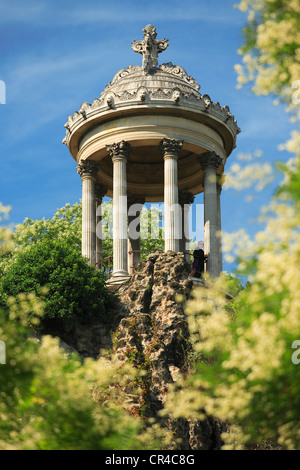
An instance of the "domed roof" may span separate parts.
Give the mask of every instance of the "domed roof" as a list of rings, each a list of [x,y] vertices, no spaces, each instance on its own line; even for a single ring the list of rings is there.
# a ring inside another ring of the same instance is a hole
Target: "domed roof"
[[[170,62],[158,65],[158,54],[164,51],[169,45],[168,39],[157,40],[156,28],[150,24],[143,29],[144,40],[138,41],[132,41],[132,47],[134,51],[143,55],[142,66],[132,65],[120,70],[106,87],[99,97],[94,100],[92,104],[86,102],[82,103],[79,111],[68,117],[68,121],[65,125],[68,133],[82,121],[100,114],[106,113],[108,109],[115,110],[124,106],[134,107],[144,104],[151,107],[158,104],[167,107],[171,105],[192,105],[199,112],[204,112],[226,123],[235,135],[241,132],[228,106],[221,107],[219,102],[214,103],[208,94],[199,94],[200,86],[194,78],[188,75],[185,69],[178,65],[174,65]],[[69,139],[64,139],[64,144]]]
[[[137,66],[129,66],[128,68],[120,70],[106,87],[100,97],[100,101],[110,98],[116,101],[121,101],[131,99],[138,99],[144,102],[147,98],[168,99],[172,99],[178,102],[180,98],[187,99],[202,99],[199,92],[200,86],[194,78],[188,75],[184,68],[170,62],[162,64],[157,67],[153,67],[150,72],[146,73],[143,67]]]
[[[166,50],[169,45],[169,39],[157,40],[156,28],[151,25],[147,25],[143,30],[144,39],[140,41],[132,41],[132,50],[143,55],[143,59],[142,66],[130,66],[119,71],[105,89],[100,97],[100,101],[107,99],[112,102],[116,102],[131,99],[137,99],[143,101],[150,99],[161,99],[172,100],[178,102],[181,98],[186,99],[200,99],[201,95],[198,93],[200,86],[194,78],[188,75],[183,67],[170,63],[165,63],[158,66],[158,54]]]
[[[228,157],[236,146],[236,138],[240,130],[228,106],[221,107],[220,102],[213,102],[209,95],[199,93],[200,86],[194,78],[188,75],[184,68],[171,62],[158,64],[158,57],[169,45],[168,39],[156,40],[156,28],[149,24],[143,31],[144,40],[132,42],[132,49],[143,56],[142,65],[131,65],[119,71],[97,99],[91,103],[83,102],[78,112],[74,112],[65,125],[67,135],[63,141],[68,147],[72,156],[77,162],[88,160],[100,163],[96,181],[108,188],[108,197],[113,195],[113,164],[107,150],[108,146],[124,141],[130,144],[131,150],[127,162],[127,179],[128,195],[143,195],[148,202],[161,201],[164,193],[164,162],[160,147],[163,138],[176,139],[183,142],[178,161],[178,186],[180,191],[187,191],[194,195],[203,191],[203,179],[202,168],[198,160],[201,155],[210,151],[215,153],[222,158],[222,164],[218,170],[220,176]]]

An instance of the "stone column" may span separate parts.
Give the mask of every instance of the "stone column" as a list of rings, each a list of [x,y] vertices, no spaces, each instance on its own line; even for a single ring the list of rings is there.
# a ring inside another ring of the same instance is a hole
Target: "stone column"
[[[222,234],[221,213],[221,195],[222,189],[221,178],[219,178],[217,182],[217,200],[218,220],[218,231],[219,251],[219,266],[220,274],[223,270],[222,253]]]
[[[182,213],[182,226],[181,237],[179,245],[179,251],[184,252],[189,250],[189,214],[190,206],[194,201],[195,198],[193,194],[186,192],[179,192],[179,203],[181,207]],[[190,254],[185,255],[186,260],[190,263]]]
[[[222,163],[222,158],[214,152],[209,152],[198,157],[198,160],[204,172],[204,239],[205,247],[204,245],[205,252],[208,256],[207,265],[207,272],[213,277],[219,276],[220,272],[220,265],[219,261],[220,257],[220,247],[218,235],[218,229],[219,225],[218,212],[217,180],[217,176],[216,174],[217,170]]]
[[[181,147],[182,149],[183,141],[164,138],[161,143],[160,147],[164,160],[164,214],[165,236],[165,251],[171,250],[177,252],[179,251],[180,225],[180,209],[178,197],[178,158]]]
[[[107,192],[107,188],[101,184],[95,184],[95,190],[96,212],[96,269],[99,269],[103,259],[102,242],[102,214],[101,207],[103,198]]]
[[[127,188],[126,167],[127,161],[131,148],[129,143],[122,141],[123,142],[113,144],[106,147],[112,159],[113,165],[113,278],[117,278],[128,277],[128,251],[127,228]]]
[[[141,260],[141,252],[140,254],[141,246],[140,221],[140,213],[145,202],[145,198],[141,198],[137,196],[129,196],[128,199],[128,228],[129,226],[128,235],[128,271],[131,276],[134,272],[134,266],[138,264]]]
[[[97,173],[100,165],[93,161],[85,160],[87,161],[82,161],[78,164],[77,169],[82,181],[82,256],[88,258],[90,265],[95,265],[96,261],[96,222],[95,199],[95,182]]]

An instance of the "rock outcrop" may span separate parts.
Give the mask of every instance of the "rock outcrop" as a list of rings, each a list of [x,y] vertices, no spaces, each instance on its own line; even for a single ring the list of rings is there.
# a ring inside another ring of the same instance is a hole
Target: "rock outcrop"
[[[220,434],[224,431],[222,424],[211,418],[196,423],[185,419],[174,420],[161,417],[159,413],[167,396],[170,385],[177,381],[178,374],[188,374],[190,348],[188,327],[183,307],[184,301],[190,298],[194,282],[189,278],[190,268],[182,253],[169,252],[165,253],[158,252],[148,256],[147,260],[136,266],[135,273],[127,284],[121,286],[115,294],[115,300],[107,310],[105,317],[92,324],[82,326],[63,339],[84,357],[97,357],[101,350],[113,350],[121,361],[129,361],[138,371],[139,379],[128,392],[127,406],[133,414],[139,415],[147,421],[150,417],[170,430],[174,437],[173,448],[181,450],[218,450],[221,446]],[[178,302],[179,295],[182,302]]]
[[[120,360],[129,360],[136,368],[143,370],[142,380],[140,386],[142,390],[138,403],[132,403],[132,410],[146,418],[150,417],[160,420],[159,413],[163,406],[170,384],[174,383],[179,373],[186,373],[188,368],[189,338],[187,323],[183,308],[182,300],[190,298],[193,282],[189,278],[190,266],[181,253],[168,252],[151,254],[145,262],[141,262],[136,268],[135,273],[128,284],[120,288],[118,293],[119,315],[123,316],[114,335],[114,348]],[[190,422],[184,419],[174,421],[168,420],[163,424],[169,427],[174,435],[174,440],[179,439],[178,449],[186,450],[193,449],[219,449],[221,445],[220,435],[223,430],[221,424],[209,418],[202,422]],[[180,295],[181,302],[176,301]]]

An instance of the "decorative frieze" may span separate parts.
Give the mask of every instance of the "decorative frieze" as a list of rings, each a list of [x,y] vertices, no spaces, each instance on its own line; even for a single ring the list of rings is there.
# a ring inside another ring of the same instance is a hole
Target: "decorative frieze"
[[[138,87],[138,80],[136,90],[108,91],[103,92],[99,99],[95,99],[91,105],[85,102],[80,109],[79,112],[75,111],[73,115],[68,117],[68,121],[65,125],[68,135],[72,134],[72,129],[78,123],[87,119],[91,115],[95,113],[95,110],[99,110],[99,113],[107,111],[107,108],[113,109],[117,108],[120,103],[130,101],[135,102],[144,102],[146,99],[150,101],[158,100],[176,103],[190,103],[198,106],[200,111],[205,111],[213,117],[219,118],[227,124],[232,123],[233,131],[238,135],[241,131],[235,119],[228,106],[221,107],[219,102],[213,103],[209,95],[201,95],[192,90],[188,91],[184,88],[180,89],[177,84],[170,88],[156,87],[158,88]]]

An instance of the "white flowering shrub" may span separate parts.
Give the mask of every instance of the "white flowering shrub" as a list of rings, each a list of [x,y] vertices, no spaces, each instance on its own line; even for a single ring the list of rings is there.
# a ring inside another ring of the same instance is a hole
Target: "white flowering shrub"
[[[229,431],[223,435],[225,449],[242,449],[271,440],[276,447],[287,449],[300,449],[300,366],[292,360],[294,341],[300,340],[300,197],[299,190],[296,198],[293,189],[293,183],[284,186],[284,202],[278,195],[264,214],[266,229],[258,233],[254,242],[243,239],[241,254],[237,246],[236,253],[240,257],[239,272],[248,276],[249,282],[245,288],[239,292],[233,303],[233,310],[227,310],[228,301],[222,292],[226,291],[226,282],[221,278],[211,283],[209,291],[195,290],[193,299],[187,302],[186,309],[194,352],[201,357],[190,376],[177,383],[166,404],[166,411],[176,417],[184,416],[193,419],[204,419],[208,414],[230,424]],[[294,174],[295,181],[300,182],[300,168]],[[236,313],[232,319],[232,311]]]
[[[12,233],[11,229],[10,229],[5,226],[1,225],[0,228],[0,256],[2,257],[7,254],[10,253],[14,246],[12,238]],[[6,219],[12,207],[8,206],[4,206],[0,201],[0,223],[2,224],[4,219]]]
[[[228,424],[228,432],[223,434],[224,449],[267,448],[300,449],[300,364],[292,358],[299,355],[294,349],[300,342],[300,159],[299,132],[294,130],[291,140],[281,147],[295,154],[287,163],[278,165],[284,176],[282,183],[269,205],[263,208],[260,220],[265,227],[251,239],[243,229],[235,234],[223,236],[224,248],[229,261],[237,260],[239,273],[249,278],[246,288],[239,291],[230,308],[223,292],[227,290],[226,279],[221,278],[211,283],[208,290],[195,290],[193,299],[187,302],[186,308],[195,358],[200,357],[190,374],[176,383],[166,402],[164,412],[175,417],[185,416],[191,419],[203,419],[209,414]],[[248,24],[245,30],[246,44],[240,51],[243,56],[243,65],[236,67],[239,74],[239,83],[254,82],[253,92],[261,94],[276,94],[284,101],[291,100],[292,82],[300,78],[300,4],[299,0],[242,0],[239,5],[240,10],[248,12]],[[250,174],[263,180],[253,187],[258,191],[272,175],[269,165],[260,166],[255,162],[245,169],[237,163],[232,169],[226,184],[234,183],[235,190],[246,186],[239,178],[241,171],[245,184]],[[288,109],[295,112],[296,119],[300,117],[299,109],[294,104]],[[251,161],[252,157],[246,154],[241,156],[240,161]]]
[[[112,359],[101,358],[97,361],[90,359],[83,361],[75,354],[71,356],[59,347],[59,340],[45,335],[40,342],[31,337],[33,331],[28,328],[29,318],[37,324],[42,319],[45,305],[34,293],[22,294],[7,298],[8,307],[5,311],[0,309],[0,339],[4,342],[6,349],[6,364],[0,365],[0,391],[1,395],[0,406],[0,450],[69,450],[134,449],[145,448],[146,444],[138,435],[141,429],[141,422],[124,408],[126,386],[134,380],[134,372],[131,367]],[[3,228],[2,234],[3,246],[2,254],[6,252],[4,244],[12,242],[12,232]],[[4,211],[0,203],[0,213]]]

